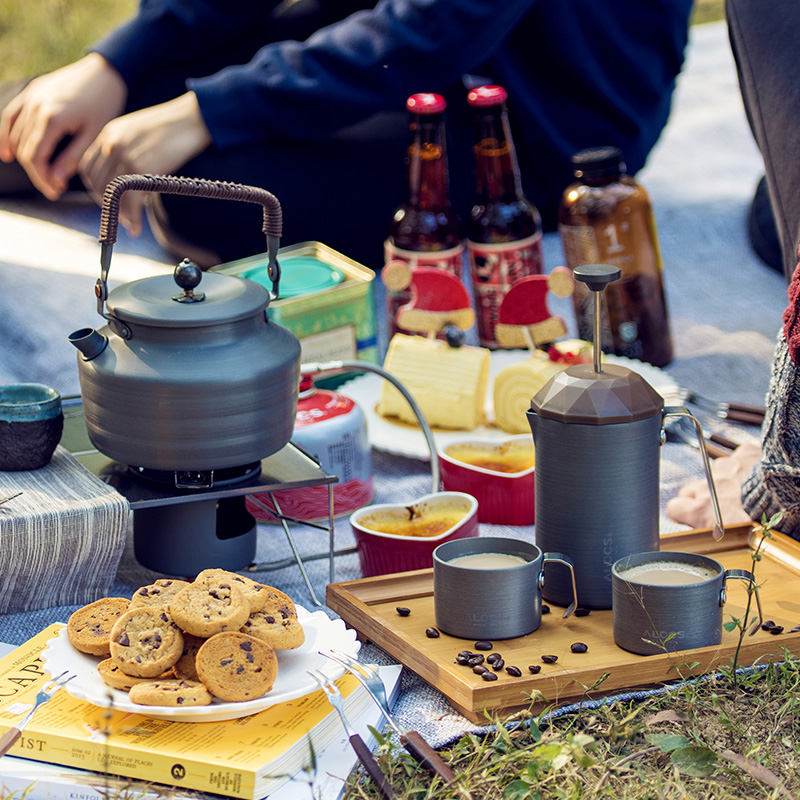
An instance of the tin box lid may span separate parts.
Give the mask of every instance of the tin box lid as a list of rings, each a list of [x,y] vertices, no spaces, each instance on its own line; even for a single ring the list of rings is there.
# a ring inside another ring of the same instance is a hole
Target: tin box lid
[[[596,373],[592,364],[578,364],[554,375],[531,400],[531,409],[541,417],[568,423],[595,424],[610,424],[632,422],[662,414],[664,403],[662,396],[639,374],[625,367],[617,365],[604,365],[602,372]]]
[[[184,294],[171,274],[145,278],[118,286],[109,293],[107,307],[112,315],[123,321],[158,327],[198,327],[237,321],[257,315],[267,307],[270,297],[266,288],[253,282],[236,277],[205,272],[194,291],[195,295],[202,293],[204,297],[200,302],[179,302],[172,298]]]
[[[280,259],[281,272],[280,285],[280,299],[295,297],[310,294],[334,287],[344,281],[344,273],[339,269],[319,259],[309,256],[296,257]],[[243,273],[243,277],[268,288],[273,284],[268,275],[266,262]]]

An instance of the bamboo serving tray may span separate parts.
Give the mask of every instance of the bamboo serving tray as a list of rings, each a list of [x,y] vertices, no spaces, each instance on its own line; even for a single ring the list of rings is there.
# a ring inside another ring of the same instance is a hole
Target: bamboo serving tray
[[[541,628],[523,637],[492,642],[508,665],[519,666],[523,677],[514,677],[501,670],[496,681],[486,682],[468,667],[455,663],[455,655],[462,649],[474,650],[474,642],[441,633],[440,638],[427,638],[425,629],[435,625],[432,568],[331,584],[327,588],[327,604],[365,640],[370,640],[443,693],[457,710],[473,722],[485,725],[488,715],[505,715],[521,709],[558,705],[695,676],[731,662],[738,640],[738,630],[723,633],[722,645],[648,656],[631,654],[613,644],[612,611],[593,611],[587,616],[562,619],[563,609],[551,604],[552,612],[543,616]],[[739,666],[781,660],[800,652],[800,633],[788,633],[800,623],[800,601],[795,601],[800,571],[800,543],[775,531],[762,548],[763,557],[756,565],[756,576],[764,619],[785,627],[779,636],[762,630],[745,637],[738,658]],[[752,553],[759,542],[750,524],[728,527],[722,541],[714,542],[709,528],[662,535],[661,550],[702,553],[718,560],[727,569],[753,569]],[[723,622],[744,616],[748,585],[742,580],[728,580]],[[588,647],[587,653],[571,653],[570,644],[583,641]],[[557,663],[547,664],[540,659],[543,654],[558,655]],[[399,605],[410,608],[410,615],[402,618],[395,609]],[[498,585],[496,603],[503,604],[503,585]],[[538,675],[529,673],[528,665],[541,665]],[[757,614],[754,602],[750,615]]]

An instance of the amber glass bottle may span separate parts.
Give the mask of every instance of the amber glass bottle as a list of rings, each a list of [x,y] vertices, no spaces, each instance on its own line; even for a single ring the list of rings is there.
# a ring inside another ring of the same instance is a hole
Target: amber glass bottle
[[[430,93],[419,93],[408,98],[406,107],[409,112],[409,142],[406,159],[406,175],[405,200],[395,211],[384,247],[385,263],[398,260],[405,261],[413,266],[433,266],[447,269],[461,279],[463,263],[463,246],[460,235],[460,221],[451,207],[449,196],[449,175],[447,158],[445,120],[446,101],[441,95]],[[410,293],[406,291],[397,292],[387,291],[387,321],[390,337],[398,330],[395,320],[396,309],[410,300]]]
[[[622,272],[622,278],[605,289],[603,320],[603,349],[617,355],[643,360],[660,367],[672,362],[673,350],[662,278],[662,262],[654,218],[648,193],[633,177],[626,174],[621,151],[614,146],[579,151],[572,159],[576,180],[563,193],[559,213],[559,227],[566,263],[571,269],[584,264],[603,263],[618,266]],[[592,304],[589,290],[578,281],[573,296],[579,337],[592,339]]]
[[[480,345],[491,348],[500,347],[495,337],[495,328],[502,299],[514,283],[522,277],[543,272],[541,219],[537,209],[524,196],[506,108],[507,93],[502,86],[480,86],[469,91],[467,99],[474,112],[475,126],[475,197],[467,227],[467,251],[476,309]]]

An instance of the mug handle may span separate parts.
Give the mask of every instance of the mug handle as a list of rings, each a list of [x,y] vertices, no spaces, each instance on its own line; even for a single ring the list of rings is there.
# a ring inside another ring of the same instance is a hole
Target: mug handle
[[[573,601],[570,605],[564,612],[561,618],[565,619],[571,615],[577,607],[577,590],[573,563],[567,555],[556,552],[545,552],[543,555],[543,565],[549,562],[560,563],[566,566],[570,570],[573,595]],[[544,571],[542,570],[539,575],[538,584],[541,590],[544,583]]]
[[[758,612],[758,619],[748,634],[753,635],[761,626],[763,618],[757,586],[753,575],[750,571],[741,569],[729,569],[724,572],[723,581],[723,587],[720,593],[719,605],[722,607],[726,601],[726,584],[729,579],[740,579],[745,581],[752,585],[752,589],[755,595]]]

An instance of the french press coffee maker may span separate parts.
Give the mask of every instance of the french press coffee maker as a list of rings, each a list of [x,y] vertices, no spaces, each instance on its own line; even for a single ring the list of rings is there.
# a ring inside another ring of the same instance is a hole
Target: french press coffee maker
[[[594,609],[612,608],[612,565],[619,559],[635,553],[659,550],[659,483],[660,447],[665,438],[664,422],[667,417],[684,417],[693,421],[699,441],[716,520],[714,539],[723,537],[723,525],[700,423],[684,406],[665,407],[663,397],[638,373],[621,365],[601,364],[600,299],[605,286],[620,277],[620,269],[609,265],[584,265],[573,270],[574,277],[585,283],[594,294],[594,364],[577,364],[553,376],[532,399],[527,415],[536,447],[535,496],[535,538],[539,549],[564,553],[573,561],[579,606]],[[555,563],[546,569],[542,596],[557,605],[572,603],[572,576]]]

